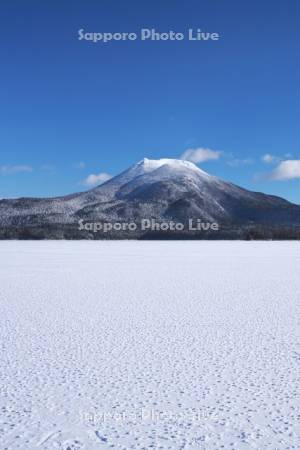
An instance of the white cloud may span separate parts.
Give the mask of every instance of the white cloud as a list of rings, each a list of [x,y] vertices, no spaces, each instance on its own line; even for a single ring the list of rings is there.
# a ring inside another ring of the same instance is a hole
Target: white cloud
[[[261,159],[262,159],[263,162],[268,164],[277,163],[282,159],[278,157],[271,154],[266,153],[268,154],[263,155]]]
[[[263,162],[268,163],[268,164],[273,162],[275,158],[275,156],[270,154],[266,154],[264,155],[263,155],[261,159],[262,159]]]
[[[282,156],[276,156],[272,154],[266,153],[268,154],[263,155],[261,159],[264,163],[271,164],[275,164],[279,163],[284,160],[293,158],[293,156],[291,153],[287,153]]]
[[[196,164],[207,161],[212,160],[218,160],[220,157],[222,153],[221,151],[217,151],[206,148],[190,148],[192,149],[188,149],[181,155],[180,159],[190,161]]]
[[[269,178],[272,180],[283,180],[300,179],[300,160],[285,160],[287,161],[282,161],[278,166],[277,168],[272,171]]]
[[[106,173],[102,172],[103,173],[96,174],[92,174],[87,177],[82,183],[88,186],[93,186],[101,184],[107,181],[112,178],[112,176]]]
[[[8,175],[17,173],[28,172],[32,172],[33,170],[34,169],[30,166],[26,165],[4,165],[0,166],[0,174],[3,175]]]

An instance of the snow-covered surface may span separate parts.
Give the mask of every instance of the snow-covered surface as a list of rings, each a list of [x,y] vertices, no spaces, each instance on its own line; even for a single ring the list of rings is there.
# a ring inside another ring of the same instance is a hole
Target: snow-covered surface
[[[1,263],[0,280],[2,361],[1,368],[1,403],[0,448],[12,450],[55,449],[226,449],[300,449],[299,396],[300,358],[299,335],[300,243],[289,242],[0,242]]]
[[[162,158],[157,160],[152,160],[145,158],[133,166],[126,172],[122,174],[130,177],[132,182],[139,177],[144,176],[148,183],[152,180],[156,181],[160,179],[168,178],[173,180],[180,179],[184,176],[195,177],[198,181],[203,179],[207,180],[208,179],[212,182],[218,179],[210,175],[191,162],[183,160]]]
[[[204,180],[214,183],[221,181],[207,173],[191,162],[182,160],[164,158],[156,160],[152,160],[145,158],[136,164],[135,164],[128,169],[102,185],[93,190],[107,196],[107,198],[113,198],[120,188],[124,191],[124,187],[139,184],[144,185],[167,179],[180,184],[182,180],[182,177],[189,177],[201,183]]]
[[[188,169],[194,171],[198,173],[204,174],[205,172],[190,161],[175,159],[162,158],[157,160],[153,160],[145,158],[138,163],[133,167],[143,167],[144,172],[150,172],[154,171],[163,166],[167,166],[175,172],[184,169]]]

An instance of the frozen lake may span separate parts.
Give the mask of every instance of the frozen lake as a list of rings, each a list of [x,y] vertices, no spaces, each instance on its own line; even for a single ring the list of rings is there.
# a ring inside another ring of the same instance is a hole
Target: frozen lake
[[[213,450],[226,449],[300,449],[299,383],[300,379],[300,242],[0,242],[1,379],[1,402],[0,448],[12,450],[55,449],[206,449]]]

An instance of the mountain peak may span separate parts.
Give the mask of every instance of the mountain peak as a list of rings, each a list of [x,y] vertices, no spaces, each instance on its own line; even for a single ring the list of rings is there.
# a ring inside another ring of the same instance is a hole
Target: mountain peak
[[[254,227],[254,236],[270,237],[277,236],[288,236],[292,238],[299,238],[300,218],[300,206],[291,204],[284,200],[276,197],[249,191],[222,180],[203,171],[190,161],[166,158],[155,160],[145,158],[138,163],[94,189],[65,197],[46,199],[25,198],[0,201],[0,238],[62,238],[97,238],[88,229],[84,235],[77,226],[80,221],[92,223],[140,223],[144,219],[154,220],[159,222],[171,221],[185,223],[191,219],[218,223],[225,230],[215,238],[225,239],[232,238],[241,239],[251,237],[251,228]],[[110,234],[101,233],[100,238],[136,238],[147,237],[147,232],[136,230],[136,234],[129,234],[127,229]],[[197,232],[186,230],[182,237],[201,237]]]
[[[170,171],[178,172],[184,170],[191,170],[200,174],[204,174],[209,175],[193,163],[189,161],[179,159],[175,159],[163,158],[155,160],[146,158],[144,158],[135,165],[134,168],[139,168],[146,172],[151,172],[165,166]]]

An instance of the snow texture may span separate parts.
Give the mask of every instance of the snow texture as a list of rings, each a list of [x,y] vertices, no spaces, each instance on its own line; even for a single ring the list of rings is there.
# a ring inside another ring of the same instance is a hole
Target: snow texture
[[[2,363],[1,368],[1,403],[0,448],[12,450],[55,449],[221,449],[300,449],[299,396],[300,360],[299,332],[300,242],[90,242],[0,242],[1,261],[0,282]]]

